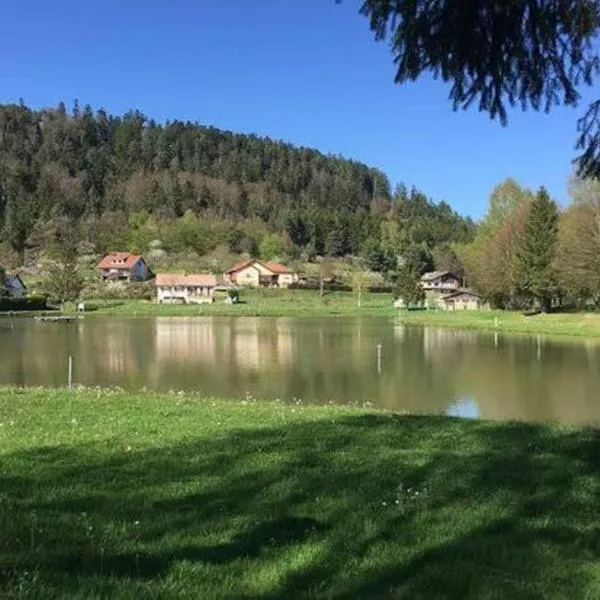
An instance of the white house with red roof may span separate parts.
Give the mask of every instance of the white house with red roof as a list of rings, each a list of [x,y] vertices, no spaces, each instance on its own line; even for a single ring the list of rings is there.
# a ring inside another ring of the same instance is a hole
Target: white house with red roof
[[[175,303],[192,304],[212,303],[214,298],[214,290],[217,284],[215,276],[210,274],[182,274],[158,273],[155,278],[155,283],[157,294],[157,302],[171,304]]]
[[[298,281],[298,275],[290,268],[282,264],[271,261],[260,261],[256,259],[249,259],[235,264],[224,273],[224,278],[225,282],[239,286],[252,287],[280,287],[284,288]]]
[[[152,274],[143,257],[140,255],[123,252],[115,252],[106,256],[98,263],[97,268],[100,275],[103,279],[111,279],[129,281],[144,281],[150,278]]]

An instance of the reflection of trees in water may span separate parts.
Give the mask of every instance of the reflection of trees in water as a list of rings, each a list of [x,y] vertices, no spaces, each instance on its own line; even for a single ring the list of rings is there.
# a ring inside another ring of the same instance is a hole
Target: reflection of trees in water
[[[562,343],[540,339],[540,349],[536,337],[515,337],[472,332],[396,326],[383,319],[230,318],[226,317],[86,320],[76,324],[40,324],[29,320],[15,323],[15,328],[0,330],[0,382],[34,385],[65,385],[68,353],[75,357],[75,382],[91,385],[193,390],[214,396],[239,397],[249,393],[256,397],[370,403],[383,408],[413,412],[444,413],[452,403],[464,397],[476,401],[483,418],[590,420],[600,423],[600,405],[597,401],[599,343],[593,341]],[[377,374],[377,344],[382,344],[382,373]]]
[[[424,333],[427,360],[436,364],[436,374],[444,373],[443,378],[452,375],[454,395],[460,397],[472,397],[479,403],[482,418],[521,419],[529,420],[554,419],[577,422],[600,421],[600,407],[597,402],[596,391],[600,382],[597,360],[598,342],[550,341],[542,338],[523,336],[499,336],[496,345],[494,335],[468,332],[459,333],[448,330],[428,330]]]

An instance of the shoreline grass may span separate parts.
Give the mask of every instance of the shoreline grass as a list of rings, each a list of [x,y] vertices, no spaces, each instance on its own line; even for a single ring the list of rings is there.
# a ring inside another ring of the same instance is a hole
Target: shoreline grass
[[[380,317],[393,318],[404,324],[502,333],[589,338],[600,338],[600,313],[557,313],[525,316],[520,311],[400,311],[394,308],[392,295],[385,293],[364,293],[359,307],[357,295],[347,292],[328,292],[322,298],[317,291],[264,289],[266,290],[243,290],[241,304],[230,305],[221,301],[208,305],[160,305],[153,301],[135,300],[87,300],[85,318],[115,317],[226,316],[277,317]],[[20,313],[19,318],[39,316],[40,312]],[[60,314],[49,309],[45,314]],[[72,306],[68,313],[75,313]],[[5,318],[9,313],[0,313]]]
[[[0,388],[0,595],[4,598],[373,598],[579,598],[600,596],[600,551],[597,541],[600,439],[597,431],[564,426],[466,421],[449,417],[412,417],[337,406],[305,406],[248,400],[226,401],[182,394],[131,393],[103,390],[57,390]]]
[[[363,294],[360,307],[356,296],[348,292],[327,292],[322,298],[317,291],[291,290],[265,290],[243,290],[241,297],[241,302],[236,304],[228,304],[222,301],[211,304],[198,305],[158,304],[152,301],[92,301],[88,303],[94,310],[91,314],[103,315],[174,316],[264,316],[268,317],[291,316],[303,317],[334,316],[395,316],[398,312],[393,308],[392,294]]]
[[[441,327],[454,329],[471,330],[509,334],[534,334],[548,336],[566,336],[588,338],[600,337],[600,314],[594,313],[555,313],[526,316],[521,312],[513,311],[498,311],[486,310],[484,311],[403,311],[398,317],[398,322],[410,325]]]

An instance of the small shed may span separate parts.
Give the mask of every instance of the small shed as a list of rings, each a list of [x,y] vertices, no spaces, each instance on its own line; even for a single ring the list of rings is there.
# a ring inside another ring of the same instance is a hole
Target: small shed
[[[486,307],[484,302],[481,296],[470,290],[462,289],[444,296],[440,299],[442,307],[446,310],[480,310]]]

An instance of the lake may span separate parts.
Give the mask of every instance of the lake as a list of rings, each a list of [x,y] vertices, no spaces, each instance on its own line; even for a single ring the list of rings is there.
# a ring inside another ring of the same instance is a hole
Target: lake
[[[42,323],[26,318],[0,320],[0,384],[66,386],[69,354],[74,360],[74,383],[90,386],[118,386],[126,389],[191,390],[210,396],[241,398],[248,396],[288,401],[354,403],[413,413],[453,414],[473,418],[528,420],[557,420],[581,424],[600,424],[600,343],[592,340],[557,340],[402,326],[387,318],[341,318],[161,317],[157,318],[86,318],[73,323]],[[377,346],[381,344],[381,358],[379,362]]]

